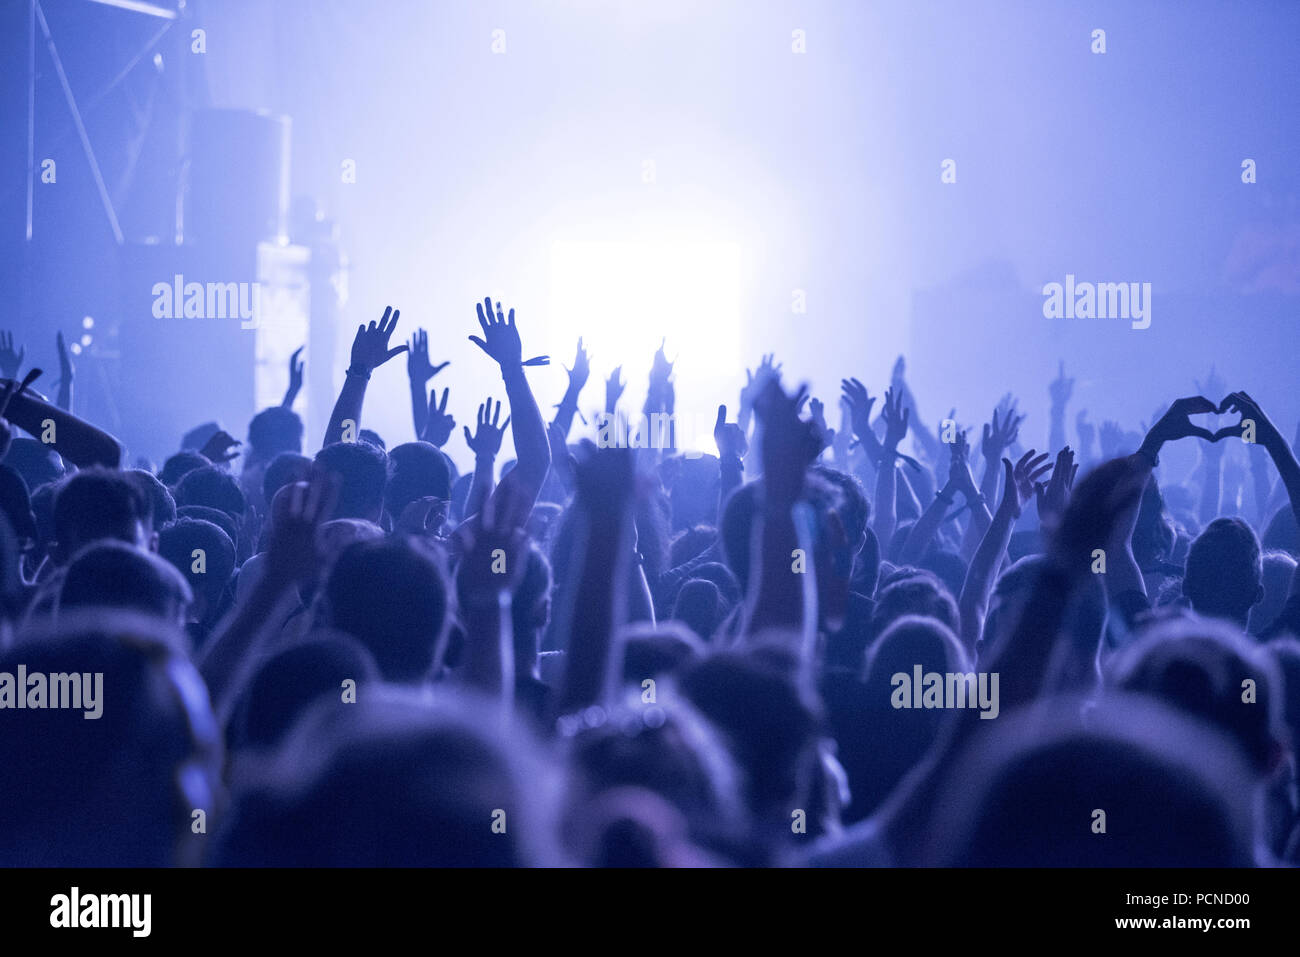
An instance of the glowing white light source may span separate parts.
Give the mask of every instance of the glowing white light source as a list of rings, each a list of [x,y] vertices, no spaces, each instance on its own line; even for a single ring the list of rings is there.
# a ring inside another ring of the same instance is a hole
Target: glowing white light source
[[[74,342],[69,346],[70,350],[73,354],[77,355],[81,354],[82,350],[80,343]]]
[[[93,328],[94,324],[94,318],[88,315],[83,318],[82,324],[84,329],[89,329]]]
[[[723,387],[740,375],[741,251],[736,242],[666,241],[559,241],[552,243],[550,265],[551,294],[546,349],[554,362],[571,363],[579,335],[593,356],[593,384],[621,363],[627,387],[623,405],[639,410],[654,353],[665,336],[667,359],[676,360],[675,379],[690,386],[687,396],[679,389],[677,411],[685,415],[703,414]]]
[[[82,334],[80,344],[84,347],[88,347],[91,343],[93,338],[90,333]]]

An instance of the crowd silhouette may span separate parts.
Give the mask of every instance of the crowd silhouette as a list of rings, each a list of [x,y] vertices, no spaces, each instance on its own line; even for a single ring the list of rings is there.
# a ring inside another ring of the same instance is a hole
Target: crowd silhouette
[[[631,423],[612,432],[579,414],[592,365],[581,339],[549,424],[529,384],[528,324],[486,298],[468,329],[400,337],[398,309],[357,328],[344,381],[322,437],[307,436],[294,406],[304,378],[300,349],[291,359],[284,403],[255,415],[242,442],[212,422],[189,433],[166,462],[128,467],[129,451],[72,404],[75,371],[59,336],[60,382],[53,402],[36,392],[11,335],[0,339],[0,864],[8,866],[1265,866],[1300,863],[1300,799],[1293,746],[1300,727],[1300,468],[1294,446],[1253,397],[1212,377],[1159,410],[1142,430],[1073,413],[1066,364],[1045,372],[1043,397],[1007,396],[994,408],[923,421],[901,358],[881,395],[853,377],[843,379],[837,426],[771,354],[750,371],[735,408],[717,407],[713,455],[682,454],[672,431],[680,383],[661,346],[639,411],[628,410],[620,368],[605,382],[598,420]],[[462,433],[473,463],[444,452],[456,426],[435,362],[471,331],[483,368],[501,376]],[[362,425],[372,372],[405,352],[415,439],[392,445]],[[1198,462],[1185,476],[1160,463],[1174,442]],[[508,429],[516,458],[500,461]]]

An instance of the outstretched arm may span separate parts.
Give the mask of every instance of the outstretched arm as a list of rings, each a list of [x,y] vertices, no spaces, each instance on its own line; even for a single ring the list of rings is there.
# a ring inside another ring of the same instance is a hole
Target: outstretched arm
[[[995,409],[990,423],[983,427],[981,450],[985,465],[980,487],[980,492],[985,502],[991,503],[996,499],[998,490],[998,479],[1001,472],[999,464],[1003,456],[1017,441],[1019,428],[1025,416],[1017,416],[1013,404],[999,420],[999,411]]]
[[[329,420],[323,444],[327,446],[343,440],[347,431],[354,437],[359,434],[362,408],[367,385],[373,370],[395,356],[407,350],[405,344],[390,349],[387,345],[401,313],[387,306],[381,320],[358,327],[351,350],[351,363],[346,374],[346,379]],[[346,423],[351,423],[350,431]]]
[[[626,620],[627,589],[634,537],[635,457],[633,449],[611,447],[596,450],[577,466],[573,518],[576,523],[575,546],[577,559],[572,572],[578,577],[575,587],[562,590],[568,600],[558,612],[561,631],[569,635],[564,677],[558,704],[559,714],[567,714],[604,699],[615,684],[621,658],[616,642],[618,629]]]
[[[428,404],[426,395],[428,382],[448,365],[447,361],[435,366],[430,362],[428,348],[428,333],[423,329],[417,329],[408,344],[407,372],[411,399],[414,429],[417,439],[425,434],[427,427]]]
[[[1050,407],[1049,448],[1063,449],[1067,444],[1065,423],[1066,411],[1074,386],[1074,378],[1066,378],[1063,359],[1059,364],[1057,378],[1049,385]]]
[[[479,406],[475,432],[472,436],[467,426],[463,428],[466,443],[475,455],[475,466],[464,512],[465,516],[472,516],[480,511],[493,490],[495,462],[505,430],[511,421],[509,415],[504,422],[500,422],[501,402],[497,401],[493,412],[491,397]]]
[[[799,419],[797,411],[806,392],[802,387],[792,396],[787,396],[773,377],[755,402],[762,430],[763,481],[761,509],[756,517],[758,528],[753,532],[758,548],[751,546],[750,560],[752,568],[745,604],[745,634],[754,636],[767,629],[801,637],[800,659],[807,665],[812,651],[806,638],[815,632],[817,612],[815,605],[815,570],[811,548],[800,532],[797,515],[807,470],[821,449],[821,441],[813,424]]]
[[[304,362],[299,358],[305,346],[299,346],[291,355],[289,361],[289,382],[281,404],[283,408],[292,408],[303,385],[304,379]]]
[[[4,415],[10,422],[32,435],[38,437],[67,461],[81,469],[98,465],[113,469],[121,467],[122,447],[114,437],[29,391],[17,393],[18,382],[5,382],[4,385],[13,387],[16,394],[12,395]]]
[[[508,491],[456,530],[453,539],[461,554],[456,583],[466,630],[466,642],[462,675],[466,683],[492,696],[499,696],[507,708],[512,700],[516,674],[510,604],[513,592],[522,578],[527,562],[528,539],[525,529],[531,502]]]
[[[1220,405],[1218,412],[1230,411],[1239,413],[1242,417],[1240,423],[1219,429],[1213,440],[1236,436],[1248,440],[1252,438],[1268,452],[1278,471],[1294,514],[1300,523],[1300,465],[1293,451],[1277,428],[1263,411],[1259,404],[1243,391],[1231,393]]]
[[[1013,467],[1009,459],[1003,458],[1004,487],[1002,500],[970,563],[959,601],[961,639],[968,650],[973,651],[981,636],[989,599],[998,570],[1009,543],[1014,525],[1034,490],[1034,483],[1052,466],[1043,464],[1048,455],[1035,456],[1031,449]]]
[[[714,436],[719,455],[720,481],[715,524],[720,526],[726,500],[735,488],[739,487],[744,482],[744,458],[748,451],[748,443],[746,435],[739,425],[725,423],[727,410],[725,405],[719,405],[714,430]]]
[[[566,441],[572,426],[573,419],[578,412],[580,393],[590,377],[590,355],[584,346],[582,337],[578,340],[573,368],[566,367],[569,381],[566,391],[557,407],[552,425],[559,427]]]
[[[271,532],[264,573],[245,602],[230,612],[203,648],[197,664],[209,690],[215,711],[220,715],[239,686],[239,678],[253,668],[252,649],[268,632],[272,623],[281,621],[295,595],[295,585],[310,578],[317,570],[316,535],[318,527],[331,515],[337,499],[338,485],[327,473],[313,473],[309,482],[294,483],[280,490],[271,504]]]
[[[907,432],[910,411],[902,406],[901,396],[895,394],[892,388],[886,391],[882,415],[886,428],[877,476],[876,497],[874,505],[873,529],[883,553],[888,549],[897,525],[896,500],[896,472],[897,446]]]
[[[530,502],[535,502],[550,469],[550,446],[541,412],[525,376],[525,366],[549,364],[549,357],[542,356],[523,361],[520,335],[516,326],[514,308],[505,316],[498,302],[494,311],[490,298],[485,298],[484,302],[476,306],[483,337],[473,336],[468,337],[498,364],[505,387],[513,428],[517,465],[511,473],[523,493],[528,493]]]
[[[948,510],[954,503],[956,494],[961,491],[970,503],[973,483],[966,463],[968,448],[965,431],[957,433],[956,441],[950,444],[950,463],[948,480],[913,527],[898,558],[904,564],[915,564],[922,560],[929,548]]]

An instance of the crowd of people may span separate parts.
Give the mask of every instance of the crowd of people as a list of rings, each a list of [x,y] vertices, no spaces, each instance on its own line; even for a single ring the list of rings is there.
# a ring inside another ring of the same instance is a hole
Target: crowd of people
[[[61,380],[53,402],[35,391],[11,336],[0,340],[0,857],[5,866],[1264,866],[1300,863],[1300,796],[1293,746],[1300,728],[1300,466],[1293,446],[1252,396],[1213,379],[1171,403],[1139,434],[1069,414],[1073,385],[1062,363],[1030,422],[1047,434],[1031,444],[1020,402],[1008,395],[991,413],[923,421],[901,359],[881,397],[853,377],[842,381],[837,427],[770,354],[749,372],[735,411],[716,409],[715,454],[682,454],[671,431],[679,382],[661,347],[640,410],[628,411],[620,369],[604,383],[603,416],[628,419],[624,442],[574,426],[592,370],[580,340],[556,414],[548,424],[528,382],[527,328],[497,302],[483,300],[471,338],[502,383],[462,432],[474,462],[465,470],[444,451],[455,429],[423,329],[403,343],[396,309],[357,329],[343,385],[318,448],[294,409],[304,366],[295,353],[284,403],[253,416],[244,443],[212,423],[196,428],[162,464],[133,466],[121,442],[72,409],[73,366],[59,338]],[[362,423],[372,371],[405,353],[416,439],[391,445]],[[1197,463],[1182,475],[1160,463],[1175,443]],[[508,428],[516,458],[499,461]],[[446,355],[460,331],[433,342]]]

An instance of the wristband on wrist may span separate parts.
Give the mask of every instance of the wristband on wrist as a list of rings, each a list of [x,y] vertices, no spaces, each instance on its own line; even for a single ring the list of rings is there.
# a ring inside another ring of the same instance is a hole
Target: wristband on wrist
[[[366,370],[358,370],[351,366],[346,371],[346,375],[350,377],[359,377],[368,381],[371,377],[370,371]]]

